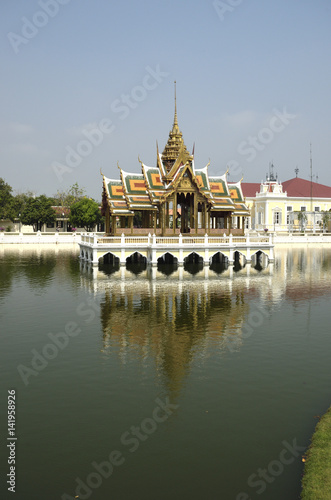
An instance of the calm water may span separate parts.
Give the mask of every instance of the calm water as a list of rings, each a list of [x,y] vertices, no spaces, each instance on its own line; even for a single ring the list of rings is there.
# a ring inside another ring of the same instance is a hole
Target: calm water
[[[329,408],[331,364],[330,302],[331,248],[277,249],[275,264],[259,271],[251,266],[239,270],[205,269],[177,270],[171,274],[169,268],[152,273],[136,266],[128,270],[81,271],[76,247],[39,249],[28,247],[18,250],[7,247],[0,252],[1,392],[1,414],[6,415],[7,390],[15,388],[17,405],[16,496],[8,492],[4,477],[8,473],[6,439],[6,419],[1,417],[1,498],[23,500],[83,499],[110,500],[199,499],[216,500],[281,499],[288,500],[299,499],[303,449],[307,447],[319,415]]]

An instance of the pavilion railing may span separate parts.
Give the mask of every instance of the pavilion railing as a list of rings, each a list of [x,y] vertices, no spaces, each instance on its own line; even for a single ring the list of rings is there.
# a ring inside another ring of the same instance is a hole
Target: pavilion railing
[[[256,243],[269,245],[273,244],[273,234],[259,236],[257,235],[252,236],[248,235],[244,236],[220,236],[211,236],[207,235],[201,236],[182,236],[181,234],[177,236],[159,236],[154,234],[145,236],[138,235],[136,236],[123,234],[120,236],[102,236],[91,233],[83,233],[81,236],[81,244],[86,244],[89,246],[131,246],[149,246],[153,245],[172,246],[193,246],[191,245],[205,246],[222,245],[227,246],[238,245],[249,246]]]

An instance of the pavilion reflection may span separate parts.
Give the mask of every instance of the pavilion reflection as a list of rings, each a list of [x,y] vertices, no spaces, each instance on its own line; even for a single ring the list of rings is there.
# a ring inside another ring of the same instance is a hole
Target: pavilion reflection
[[[148,282],[136,284],[123,282],[103,291],[100,307],[104,354],[116,352],[123,363],[127,363],[133,357],[138,358],[142,364],[146,356],[154,359],[158,375],[173,395],[179,391],[189,371],[195,356],[207,356],[211,344],[217,343],[219,349],[227,350],[228,335],[239,335],[244,319],[250,307],[245,300],[245,292],[239,289],[234,291],[230,286],[220,289],[219,287],[204,285],[193,286],[188,283],[175,286],[171,283],[167,286],[153,286],[153,282],[146,286]]]
[[[295,307],[295,302],[308,300],[312,297],[330,296],[329,277],[331,266],[331,252],[322,250],[318,252],[279,249],[276,256],[275,263],[260,271],[252,263],[235,272],[232,266],[223,269],[220,275],[207,266],[195,275],[189,274],[181,266],[170,275],[163,274],[156,268],[147,267],[146,271],[136,276],[123,266],[110,279],[99,274],[98,269],[81,275],[81,282],[91,293],[101,296],[100,311],[103,341],[103,354],[107,356],[116,353],[123,363],[127,363],[134,358],[143,364],[148,360],[153,360],[158,375],[173,394],[178,393],[183,385],[195,359],[202,362],[217,352],[223,357],[240,350],[244,342],[250,342],[244,332],[251,313],[256,313],[257,303],[262,307],[266,317],[277,312],[282,302],[286,301]]]

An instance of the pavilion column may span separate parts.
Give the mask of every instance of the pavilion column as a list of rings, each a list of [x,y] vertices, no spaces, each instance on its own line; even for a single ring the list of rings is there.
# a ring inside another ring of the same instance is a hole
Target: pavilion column
[[[196,199],[195,200],[196,196],[193,195],[194,211],[194,218],[195,232],[197,235],[198,231],[198,203]]]
[[[112,232],[114,236],[116,233],[116,216],[114,215],[112,215]]]
[[[133,216],[130,217],[130,222],[131,234],[133,234]]]
[[[105,232],[106,234],[110,234],[110,213],[108,207],[107,207],[105,219]]]
[[[166,222],[165,220],[166,229],[170,228],[169,227],[169,201],[167,201],[166,204]]]
[[[184,229],[184,220],[185,216],[184,209],[183,197],[183,193],[181,193],[180,198],[180,203],[181,213],[180,217],[181,223],[180,231],[183,235]]]
[[[164,202],[160,207],[160,217],[161,233],[163,237],[164,234],[164,204],[165,206]]]
[[[177,216],[177,193],[175,192],[173,200],[173,233],[175,236],[176,232]]]

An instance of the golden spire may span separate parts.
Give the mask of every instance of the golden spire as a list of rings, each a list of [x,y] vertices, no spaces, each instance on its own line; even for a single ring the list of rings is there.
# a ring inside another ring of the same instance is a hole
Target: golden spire
[[[162,154],[162,161],[165,167],[167,172],[169,172],[176,161],[183,147],[183,151],[187,157],[190,157],[182,137],[182,132],[179,130],[177,114],[176,88],[176,80],[174,83],[174,91],[175,109],[173,126],[171,131],[170,131],[168,140]]]
[[[175,107],[174,122],[174,126],[176,125],[178,126],[177,112],[176,97],[176,79],[174,82],[174,91]]]

